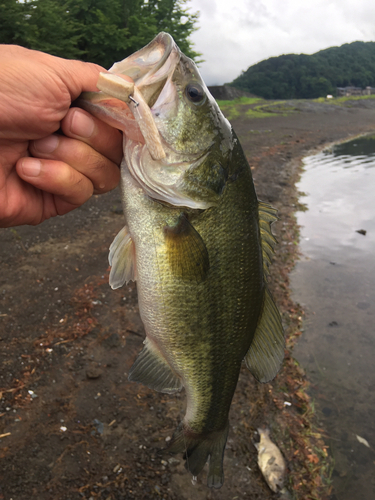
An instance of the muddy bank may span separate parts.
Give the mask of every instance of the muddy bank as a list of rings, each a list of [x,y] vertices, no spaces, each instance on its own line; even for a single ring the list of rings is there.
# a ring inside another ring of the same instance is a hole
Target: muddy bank
[[[127,380],[127,374],[142,345],[144,330],[139,317],[135,286],[127,286],[113,292],[108,285],[107,249],[123,223],[119,191],[94,198],[79,210],[58,219],[47,221],[40,226],[0,230],[1,275],[0,280],[0,499],[26,500],[30,498],[72,500],[84,498],[116,499],[204,499],[255,498],[264,500],[275,497],[264,482],[256,465],[256,428],[267,424],[289,463],[289,488],[297,498],[307,498],[318,491],[323,499],[326,452],[318,432],[312,426],[304,373],[287,353],[285,365],[274,383],[258,385],[246,369],[242,370],[230,414],[230,432],[224,461],[226,480],[221,491],[208,491],[203,474],[194,487],[180,456],[159,455],[184,413],[184,394],[173,396],[161,395]],[[278,207],[280,220],[273,228],[279,242],[271,274],[271,287],[282,313],[290,348],[298,336],[302,313],[289,297],[289,273],[296,255],[297,232],[293,215],[297,201],[294,185],[302,157],[310,150],[375,128],[375,100],[347,102],[340,106],[313,102],[265,103],[265,118],[253,118],[245,113],[252,107],[241,104],[233,124],[247,155],[254,177],[259,198]]]

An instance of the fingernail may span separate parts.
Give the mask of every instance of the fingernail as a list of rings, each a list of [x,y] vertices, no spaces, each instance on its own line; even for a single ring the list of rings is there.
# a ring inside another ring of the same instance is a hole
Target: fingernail
[[[89,138],[93,134],[95,125],[93,119],[79,110],[75,110],[72,117],[71,126],[71,132],[75,135],[85,138]]]
[[[51,135],[51,136],[38,140],[34,141],[34,147],[38,152],[43,153],[50,153],[54,151],[57,147],[59,140],[57,136],[55,135]]]
[[[24,158],[22,162],[22,170],[24,175],[30,177],[35,177],[39,175],[41,170],[41,162],[38,160],[34,158]]]

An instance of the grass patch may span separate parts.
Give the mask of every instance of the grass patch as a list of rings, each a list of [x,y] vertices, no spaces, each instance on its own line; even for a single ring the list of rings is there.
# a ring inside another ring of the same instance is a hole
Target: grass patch
[[[227,119],[231,121],[240,116],[240,110],[238,106],[234,105],[230,106],[228,105],[226,106],[220,106],[221,111],[222,111]]]
[[[252,98],[243,96],[239,98],[234,100],[218,100],[217,102],[220,108],[225,115],[228,120],[232,120],[237,118],[241,115],[244,115],[245,107],[256,104],[258,102],[263,100],[259,98]]]
[[[347,96],[339,97],[334,99],[335,101],[344,102],[348,100],[362,100],[375,99],[375,94],[371,94],[373,95],[354,96]]]
[[[246,111],[246,116],[250,118],[262,118],[272,116],[274,115],[274,113],[268,112],[263,110],[262,107],[258,107],[260,108],[255,108],[253,109],[251,108]]]
[[[217,100],[217,102],[221,109],[222,109],[229,106],[230,108],[231,106],[240,104],[243,105],[251,105],[263,100],[260,98],[252,98],[244,96],[241,97],[234,100]]]
[[[222,111],[229,120],[233,120],[240,117],[253,119],[256,118],[264,118],[273,116],[277,114],[285,117],[297,109],[285,101],[268,101],[264,99],[255,97],[242,97],[234,100],[219,100],[217,101]]]
[[[330,102],[334,101],[336,98],[332,98],[328,99],[325,97],[318,97],[320,98],[313,99],[313,102],[319,103],[323,103]]]
[[[234,100],[218,100],[217,102],[224,114],[229,120],[233,120],[241,116],[249,118],[263,118],[272,116],[276,113],[280,113],[279,109],[274,110],[270,107],[276,103],[268,104],[261,98],[242,97]],[[282,112],[287,111],[283,109]]]
[[[322,103],[327,103],[337,105],[341,105],[351,101],[357,101],[364,100],[375,99],[375,94],[371,94],[373,95],[351,96],[345,96],[328,99],[324,97],[317,98],[312,100],[313,102]]]
[[[263,118],[273,116],[277,114],[281,116],[287,116],[295,112],[301,111],[298,106],[298,103],[308,102],[325,104],[350,107],[350,101],[369,100],[375,100],[375,95],[368,95],[364,96],[354,96],[340,97],[329,99],[322,97],[314,99],[309,99],[269,101],[261,98],[253,97],[243,97],[233,100],[218,100],[217,102],[221,110],[230,121],[240,117],[249,118]]]

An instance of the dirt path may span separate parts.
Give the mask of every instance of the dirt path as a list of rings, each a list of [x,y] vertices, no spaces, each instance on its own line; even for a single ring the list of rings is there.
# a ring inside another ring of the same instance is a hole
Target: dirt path
[[[321,472],[315,477],[305,464],[309,462],[316,468],[322,459],[307,448],[298,425],[309,426],[306,408],[308,397],[302,390],[306,383],[303,373],[288,355],[284,368],[274,383],[261,386],[243,368],[230,414],[230,430],[225,459],[226,482],[220,491],[211,491],[206,488],[204,475],[193,485],[189,474],[184,470],[181,456],[158,455],[158,450],[164,447],[184,413],[184,394],[168,397],[127,381],[127,373],[142,345],[144,331],[139,316],[134,285],[113,291],[109,288],[107,256],[109,245],[123,224],[119,190],[106,195],[94,198],[82,208],[69,215],[46,222],[40,226],[0,230],[0,363],[0,499],[26,500],[33,497],[41,500],[110,499],[223,499],[249,498],[265,500],[274,497],[262,479],[256,463],[256,452],[253,443],[257,426],[268,425],[288,460],[290,482],[288,487],[294,490],[297,498],[307,498],[314,488],[321,488],[321,484],[311,484],[311,477],[322,483]],[[233,124],[248,157],[254,176],[259,198],[270,202],[279,209],[280,220],[274,227],[279,243],[276,258],[271,270],[273,292],[281,309],[288,336],[299,328],[301,313],[289,299],[288,274],[296,254],[296,232],[293,215],[297,201],[294,186],[302,156],[313,148],[375,129],[375,101],[354,101],[342,107],[326,104],[286,103],[283,109],[274,108],[274,116],[252,119],[246,116],[247,107],[243,106]],[[292,407],[284,406],[284,400],[292,401]]]

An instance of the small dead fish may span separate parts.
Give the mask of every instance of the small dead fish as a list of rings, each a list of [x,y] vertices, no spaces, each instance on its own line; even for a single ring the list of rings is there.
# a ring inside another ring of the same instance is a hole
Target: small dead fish
[[[260,442],[255,444],[258,451],[258,465],[270,489],[274,492],[278,492],[283,488],[286,468],[285,461],[278,447],[271,440],[269,436],[270,432],[269,429],[257,429],[260,436]]]

